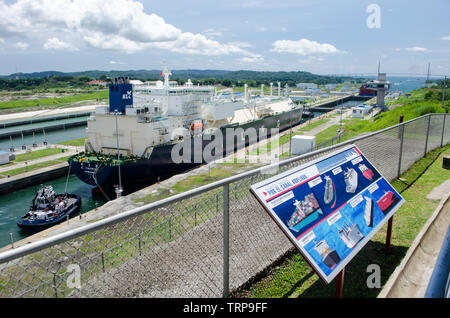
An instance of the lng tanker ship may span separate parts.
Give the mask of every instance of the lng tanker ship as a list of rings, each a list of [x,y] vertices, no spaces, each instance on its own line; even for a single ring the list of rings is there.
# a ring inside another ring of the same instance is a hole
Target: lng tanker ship
[[[272,96],[272,86],[270,96],[264,96],[263,87],[258,97],[252,96],[252,90],[245,89],[243,98],[235,98],[232,89],[216,91],[214,86],[193,85],[189,79],[185,85],[173,85],[169,80],[170,73],[165,66],[162,72],[165,80],[150,84],[132,85],[127,78],[115,79],[109,86],[109,106],[97,107],[94,114],[87,120],[87,130],[88,138],[85,144],[85,152],[73,156],[68,159],[71,170],[83,181],[91,185],[111,188],[120,184],[124,186],[155,181],[197,166],[205,162],[203,151],[209,149],[216,138],[223,138],[221,145],[225,145],[225,140],[231,136],[233,143],[232,151],[254,142],[254,138],[249,138],[242,133],[249,128],[254,128],[257,133],[263,127],[267,131],[266,136],[270,136],[270,128],[282,130],[301,122],[303,108],[294,104],[287,96],[287,90],[283,97],[278,83],[278,96]],[[214,156],[221,156],[230,149],[228,145],[208,151]]]

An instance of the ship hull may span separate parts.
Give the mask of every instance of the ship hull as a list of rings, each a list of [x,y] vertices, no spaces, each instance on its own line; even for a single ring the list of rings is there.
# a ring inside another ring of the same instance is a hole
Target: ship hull
[[[319,219],[320,214],[319,211],[316,211],[301,221],[294,225],[290,227],[290,229],[296,232],[298,232],[303,228],[310,224],[318,219]]]
[[[192,157],[184,162],[175,163],[172,159],[172,149],[178,144],[174,143],[154,147],[153,151],[148,159],[141,159],[121,164],[120,167],[121,183],[123,187],[145,184],[150,184],[196,167],[204,163],[202,156],[195,158],[194,153],[195,141],[191,143],[191,140],[186,140],[190,143]],[[108,165],[97,162],[80,162],[69,159],[71,170],[79,179],[86,183],[91,185],[112,188],[116,185],[119,185],[119,165]],[[277,128],[281,131],[298,124],[302,121],[302,108],[298,108],[293,110],[281,113],[276,115],[237,125],[228,125],[221,127],[224,138],[223,145],[226,145],[226,138],[227,128],[241,128],[245,130],[249,128],[254,128],[258,134],[260,128],[267,128],[267,136],[270,136],[270,128]],[[250,140],[247,139],[239,144],[234,143],[233,152],[250,144]],[[199,138],[203,150],[212,141]],[[230,150],[224,147],[223,153],[217,155],[223,155]]]
[[[329,267],[330,269],[334,269],[334,268],[340,261],[341,260],[339,256],[335,250],[334,250],[330,252],[323,258],[323,263]]]

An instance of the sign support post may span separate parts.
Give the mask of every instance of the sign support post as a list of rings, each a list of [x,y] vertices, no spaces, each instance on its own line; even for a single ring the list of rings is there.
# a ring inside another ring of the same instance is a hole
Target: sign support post
[[[345,271],[345,266],[337,276],[336,279],[336,288],[335,297],[338,298],[342,298],[343,296],[344,277]]]
[[[388,221],[386,237],[385,250],[386,254],[388,254],[390,253],[391,237],[392,231],[393,215]]]

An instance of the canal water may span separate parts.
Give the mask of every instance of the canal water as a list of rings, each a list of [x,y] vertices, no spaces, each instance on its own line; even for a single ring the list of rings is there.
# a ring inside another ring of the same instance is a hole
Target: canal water
[[[87,137],[86,126],[75,127],[69,128],[62,130],[46,132],[45,135],[45,140],[49,143],[54,144],[70,140],[76,139],[83,138]],[[32,135],[28,135],[23,137],[23,144],[27,146],[32,146],[34,141],[38,144],[43,144],[44,140],[44,135],[41,131],[41,133],[36,133],[34,137]],[[11,144],[11,139],[2,139],[0,142],[0,150],[9,151]],[[12,142],[15,149],[20,150],[22,145],[22,136],[12,137]]]
[[[14,241],[20,240],[34,233],[19,228],[16,223],[19,218],[27,213],[37,190],[40,188],[40,184],[15,191],[6,195],[0,196],[0,247],[3,247],[11,243],[9,233],[13,234]],[[67,184],[67,192],[79,194],[82,199],[82,206],[77,215],[91,210],[106,203],[106,199],[101,196],[97,196],[93,197],[92,192],[92,186],[86,184],[80,180],[74,175],[70,175]],[[67,177],[61,177],[45,184],[46,185],[52,185],[56,193],[64,193]]]
[[[333,107],[335,109],[339,109],[342,107],[352,107],[360,105],[366,103],[363,101],[349,100],[349,101],[339,104]],[[326,113],[324,112],[313,111],[314,117],[317,117],[322,115]],[[314,110],[314,109],[315,108],[311,109]]]
[[[13,234],[14,241],[20,240],[34,233],[22,230],[16,224],[18,219],[27,212],[30,206],[36,192],[40,187],[40,185],[35,185],[4,195],[0,196],[0,247],[3,247],[11,243],[9,233]],[[82,198],[82,206],[79,213],[87,212],[93,209],[97,206],[103,205],[106,201],[103,196],[93,197],[91,192],[93,187],[85,184],[74,175],[70,175],[68,180],[67,187],[67,192],[79,194]],[[53,144],[75,139],[83,138],[87,137],[86,126],[79,126],[56,131],[50,131],[45,133],[45,140],[49,143]],[[13,130],[30,129],[84,120],[88,117],[80,117],[78,118],[70,118],[38,123],[29,124],[0,129],[1,132]],[[30,147],[35,142],[42,145],[44,140],[44,133],[36,133],[35,136],[29,135],[23,137],[23,144],[21,137],[12,137],[13,144],[16,149],[21,149],[22,144]],[[52,185],[57,193],[63,193],[65,189],[67,177],[60,177],[44,185]],[[0,150],[9,151],[11,144],[11,139],[2,139],[0,142]]]
[[[19,132],[23,130],[35,129],[39,128],[43,128],[56,125],[72,123],[77,122],[86,122],[89,116],[85,116],[81,117],[69,118],[64,119],[54,120],[42,122],[32,123],[30,123],[14,126],[2,128],[0,130],[2,134],[10,132]]]
[[[9,233],[12,233],[14,241],[24,239],[32,233],[20,229],[17,225],[17,220],[27,212],[30,206],[36,192],[41,186],[37,185],[25,188],[0,197],[0,247],[3,247],[11,243]],[[82,182],[74,175],[70,175],[68,179],[67,188],[67,192],[79,194],[82,198],[82,207],[79,213],[87,212],[106,203],[106,199],[102,195],[98,195],[93,196],[92,191],[93,187]],[[81,138],[87,137],[86,126],[81,126],[62,130],[49,132],[45,134],[46,140],[50,143],[56,143]],[[45,184],[52,185],[56,193],[64,193],[67,177],[61,177]],[[356,106],[365,102],[351,100],[335,107],[335,108]],[[0,150],[9,151],[11,144],[10,140],[0,140]],[[14,146],[20,150],[22,143],[22,137],[15,137],[13,141]],[[24,144],[29,146],[33,144],[33,136],[24,136]],[[35,134],[35,141],[40,145],[44,140],[43,133]],[[37,124],[24,125],[23,129],[28,129]],[[315,117],[325,114],[322,112],[313,112]],[[57,124],[57,121],[51,123]]]

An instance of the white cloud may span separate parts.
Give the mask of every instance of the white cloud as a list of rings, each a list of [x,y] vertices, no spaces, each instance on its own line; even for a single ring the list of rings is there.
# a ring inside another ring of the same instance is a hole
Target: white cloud
[[[109,63],[109,64],[116,65],[124,65],[125,63],[124,62],[116,61],[111,60]]]
[[[13,46],[21,50],[26,50],[29,46],[29,44],[24,42],[18,42],[13,45]]]
[[[64,49],[86,46],[96,49],[119,51],[131,53],[150,48],[157,48],[185,54],[216,55],[236,54],[251,57],[252,53],[232,44],[225,44],[209,39],[205,35],[185,32],[168,23],[161,16],[145,13],[143,3],[133,0],[18,0],[14,3],[6,4],[5,0],[0,0],[0,36],[5,37],[19,36],[23,38],[29,37],[34,39],[55,37],[59,42],[48,43],[48,47]],[[220,32],[210,29],[211,33],[218,36]],[[64,42],[60,41],[60,37],[64,39]]]
[[[261,3],[258,1],[245,1],[240,5],[245,8],[250,8],[257,7],[261,6]]]
[[[325,59],[321,57],[313,56],[308,56],[307,58],[300,60],[297,61],[297,63],[304,65],[318,63],[323,62]]]
[[[260,55],[255,54],[254,56],[250,57],[243,57],[238,59],[239,62],[248,63],[260,63],[264,61],[264,58]]]
[[[450,42],[450,36],[444,36],[439,39],[443,40],[449,40]]]
[[[242,42],[239,41],[235,42],[231,42],[228,44],[233,45],[234,45],[241,48],[247,48],[252,47],[252,44],[251,44],[247,42]]]
[[[212,37],[217,36],[221,36],[224,34],[220,31],[216,30],[212,28],[210,28],[203,31],[203,33],[207,36]]]
[[[233,54],[239,54],[249,56],[254,54],[232,44],[222,44],[214,40],[207,39],[203,34],[195,34],[188,32],[186,32],[181,34],[177,40],[164,42],[156,42],[148,44],[149,47],[164,49],[179,53],[190,54],[210,55],[215,56]]]
[[[272,52],[285,53],[291,53],[301,55],[319,54],[321,53],[325,54],[336,53],[341,53],[335,46],[327,43],[321,43],[313,41],[306,39],[301,39],[296,41],[288,40],[277,40],[272,44],[273,48],[271,50]]]
[[[47,50],[61,50],[76,51],[79,49],[74,46],[70,44],[60,40],[58,38],[54,37],[53,37],[51,38],[50,38],[44,43],[43,48]]]
[[[414,47],[406,48],[405,50],[409,51],[418,52],[423,52],[428,51],[428,49],[423,47],[415,46]]]

